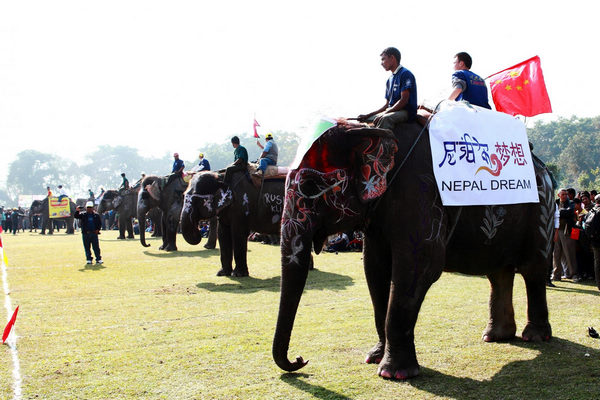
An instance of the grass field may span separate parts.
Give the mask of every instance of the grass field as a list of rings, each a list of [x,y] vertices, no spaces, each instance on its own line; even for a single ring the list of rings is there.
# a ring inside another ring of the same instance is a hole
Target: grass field
[[[100,242],[105,264],[86,266],[80,234],[44,236],[32,233],[2,236],[8,260],[8,277],[13,307],[20,306],[16,328],[24,399],[396,399],[400,398],[497,399],[600,399],[600,340],[588,337],[586,326],[600,327],[599,293],[592,283],[559,282],[548,294],[554,338],[547,344],[525,344],[518,339],[509,343],[484,343],[480,338],[487,321],[488,282],[485,278],[446,273],[431,289],[423,305],[416,329],[417,352],[422,369],[421,377],[405,382],[386,381],[376,376],[376,365],[363,364],[365,354],[377,340],[359,253],[323,254],[315,257],[316,270],[311,272],[300,306],[290,346],[290,359],[300,355],[311,362],[297,373],[284,373],[271,360],[271,346],[279,300],[280,253],[277,246],[249,243],[250,278],[215,277],[219,264],[219,251],[189,245],[179,236],[177,253],[159,252],[160,240],[150,239],[152,247],[144,248],[136,241],[116,241],[117,232],[103,232]],[[0,347],[0,398],[13,398],[12,362],[9,346]],[[519,334],[525,323],[525,291],[521,277],[516,278],[514,300]]]

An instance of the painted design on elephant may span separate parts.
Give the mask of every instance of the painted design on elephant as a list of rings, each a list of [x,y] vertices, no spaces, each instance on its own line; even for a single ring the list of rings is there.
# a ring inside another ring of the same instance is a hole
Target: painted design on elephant
[[[264,193],[263,198],[264,204],[265,202],[266,207],[270,209],[271,213],[280,215],[282,213],[283,205],[283,200],[282,196],[278,194],[268,193]]]
[[[546,260],[549,258],[552,248],[552,236],[553,232],[555,207],[552,190],[553,185],[549,174],[544,170],[540,178],[540,185],[538,185],[538,192],[540,200],[540,223],[538,229],[546,245],[538,250]]]
[[[198,198],[203,200],[203,205],[207,210],[208,212],[212,214],[212,203],[213,195],[202,195],[186,193],[184,197],[184,210],[189,213],[193,212],[192,205],[193,199]]]
[[[420,181],[420,192],[423,198],[425,198],[429,192],[434,194],[433,200],[421,201],[416,202],[419,204],[426,204],[431,201],[432,206],[430,210],[426,210],[421,206],[422,210],[419,214],[423,225],[426,229],[423,232],[430,232],[424,240],[437,242],[436,241],[441,240],[442,227],[442,223],[444,215],[444,209],[441,205],[441,202],[434,176],[427,174],[419,175]]]
[[[302,252],[303,248],[302,239],[301,235],[295,235],[289,242],[289,246],[290,248],[288,252],[282,252],[282,254],[287,254],[285,257],[287,262],[290,264],[294,264],[299,265],[300,261],[298,255]]]
[[[282,214],[281,231],[283,237],[290,237],[294,234],[297,235],[304,232],[312,226],[311,216],[312,212],[305,204],[305,199],[299,195],[296,189],[297,185],[291,185],[286,191],[284,206],[284,209]]]
[[[246,216],[248,216],[250,212],[249,209],[249,202],[247,193],[244,193],[243,196],[242,206],[246,209],[245,210],[244,212]]]
[[[379,137],[377,138],[369,138],[369,143],[366,149],[363,153],[363,157],[364,163],[361,168],[362,178],[361,182],[364,186],[364,190],[360,198],[364,201],[376,198],[382,195],[387,190],[387,183],[386,174],[394,167],[394,155],[397,151],[397,144],[386,141]]]
[[[226,189],[228,190],[224,192],[221,190],[220,192],[221,196],[219,200],[218,201],[218,208],[223,207],[223,206],[227,200],[227,199],[232,197],[232,193],[230,189]]]
[[[484,243],[488,245],[491,244],[491,240],[495,237],[497,233],[497,229],[504,221],[504,216],[506,215],[506,211],[504,207],[490,206],[485,206],[485,215],[483,221],[483,225],[479,227],[481,228],[487,238]],[[498,207],[495,213],[494,208]]]

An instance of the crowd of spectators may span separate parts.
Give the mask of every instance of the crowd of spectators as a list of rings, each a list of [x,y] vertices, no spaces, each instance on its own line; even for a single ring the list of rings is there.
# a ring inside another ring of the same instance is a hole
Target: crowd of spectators
[[[554,245],[552,271],[547,282],[548,286],[555,286],[552,282],[567,279],[577,282],[588,280],[595,280],[597,286],[600,291],[600,214],[600,200],[600,196],[596,190],[576,192],[574,188],[559,189],[556,205]]]

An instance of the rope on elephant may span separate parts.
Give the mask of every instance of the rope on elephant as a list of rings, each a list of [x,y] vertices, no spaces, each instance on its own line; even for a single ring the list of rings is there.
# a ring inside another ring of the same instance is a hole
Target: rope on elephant
[[[22,380],[20,372],[20,362],[17,349],[17,336],[13,328],[13,332],[8,338],[6,342],[10,349],[13,363],[13,369],[12,373],[13,377],[13,388],[14,394],[13,399],[21,400],[22,396],[22,390],[21,388]],[[8,283],[7,268],[5,261],[4,248],[0,246],[0,260],[2,273],[3,287],[5,295],[5,300],[4,304],[7,312],[7,320],[10,320],[13,313]]]

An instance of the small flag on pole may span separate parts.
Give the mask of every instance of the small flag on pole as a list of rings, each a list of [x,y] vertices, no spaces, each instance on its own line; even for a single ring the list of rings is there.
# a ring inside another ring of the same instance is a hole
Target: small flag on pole
[[[9,335],[14,324],[17,316],[19,307],[17,306],[10,320],[6,326],[3,333],[2,340],[3,345]]]
[[[259,136],[257,132],[257,129],[255,129],[261,125],[255,120],[257,119],[254,119],[253,127],[254,131],[254,136],[255,138],[259,138]]]
[[[536,56],[490,76],[485,79],[490,79],[490,84],[492,96],[497,111],[503,112],[514,116],[518,114],[529,117],[544,113],[551,113],[552,111],[550,102],[546,88],[542,71],[540,58]]]

